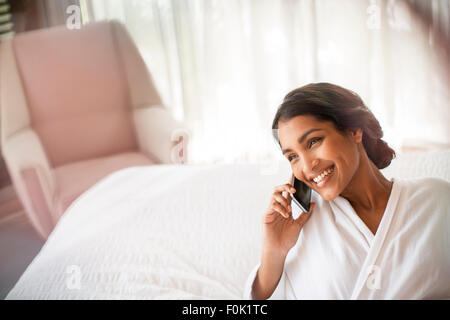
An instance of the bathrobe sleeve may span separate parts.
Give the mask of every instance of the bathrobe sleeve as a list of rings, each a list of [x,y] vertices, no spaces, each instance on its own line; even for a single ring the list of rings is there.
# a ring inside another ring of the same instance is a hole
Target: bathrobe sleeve
[[[275,300],[296,299],[294,294],[286,273],[285,269],[284,269],[281,277],[278,284],[273,293],[267,300]],[[245,284],[244,289],[243,299],[250,300],[254,300],[252,293],[252,287],[258,271],[260,264],[259,264],[254,267],[249,275]]]

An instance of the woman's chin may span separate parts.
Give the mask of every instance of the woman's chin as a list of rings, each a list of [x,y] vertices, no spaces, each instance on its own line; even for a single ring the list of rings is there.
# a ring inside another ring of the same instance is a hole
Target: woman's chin
[[[322,191],[318,192],[322,199],[329,201],[333,200],[339,196],[339,193],[337,192],[333,192],[333,190],[320,190]]]

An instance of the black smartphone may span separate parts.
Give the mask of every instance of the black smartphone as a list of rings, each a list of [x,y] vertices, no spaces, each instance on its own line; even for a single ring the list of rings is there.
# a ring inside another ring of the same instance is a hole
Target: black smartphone
[[[310,208],[311,194],[311,188],[310,188],[303,182],[297,179],[292,174],[292,178],[291,185],[295,188],[296,192],[290,195],[292,195],[292,202],[296,203],[296,205],[300,207],[300,209],[304,211],[305,212],[309,212]]]

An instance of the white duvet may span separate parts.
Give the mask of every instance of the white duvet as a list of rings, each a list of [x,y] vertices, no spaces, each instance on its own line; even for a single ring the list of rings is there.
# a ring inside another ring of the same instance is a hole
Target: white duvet
[[[136,167],[121,170],[108,176],[78,198],[66,212],[42,249],[8,295],[6,299],[240,299],[248,273],[260,259],[260,223],[274,186],[288,182],[290,171],[287,162],[272,173],[270,167],[259,165],[187,165],[183,166],[171,165]],[[425,154],[411,154],[399,157],[384,172],[388,178],[393,176],[401,178],[431,176],[450,180],[450,151]]]

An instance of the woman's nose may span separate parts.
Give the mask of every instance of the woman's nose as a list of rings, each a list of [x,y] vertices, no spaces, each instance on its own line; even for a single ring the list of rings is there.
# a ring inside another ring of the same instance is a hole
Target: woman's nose
[[[304,158],[304,172],[306,175],[309,174],[314,171],[314,168],[319,164],[319,160],[316,158],[312,159]]]

